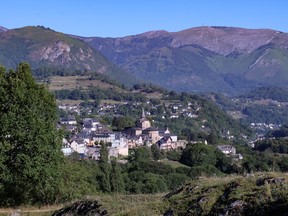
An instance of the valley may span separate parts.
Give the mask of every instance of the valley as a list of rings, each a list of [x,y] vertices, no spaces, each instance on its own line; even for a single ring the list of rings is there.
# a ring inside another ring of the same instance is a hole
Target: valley
[[[97,207],[99,202],[103,211],[112,215],[202,215],[222,214],[255,215],[276,210],[281,215],[287,205],[287,178],[284,173],[288,171],[288,87],[288,34],[274,30],[205,26],[188,29],[177,32],[155,31],[118,38],[83,37],[61,33],[42,26],[29,26],[17,29],[0,28],[0,64],[7,68],[0,67],[1,82],[0,111],[2,124],[0,128],[0,193],[0,205],[4,207],[40,206],[64,204],[68,207],[73,200],[90,201]],[[54,175],[51,179],[42,176]]]

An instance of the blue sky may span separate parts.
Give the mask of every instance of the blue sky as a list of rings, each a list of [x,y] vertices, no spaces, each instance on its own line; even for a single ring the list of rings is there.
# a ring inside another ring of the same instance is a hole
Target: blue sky
[[[202,26],[228,26],[248,28],[265,28],[288,32],[288,17],[287,13],[288,5],[288,0],[45,0],[5,0],[1,2],[0,25],[9,28],[17,28],[30,25],[42,25],[61,32],[83,36],[119,37],[141,33],[154,30],[165,30],[173,32],[193,27]]]

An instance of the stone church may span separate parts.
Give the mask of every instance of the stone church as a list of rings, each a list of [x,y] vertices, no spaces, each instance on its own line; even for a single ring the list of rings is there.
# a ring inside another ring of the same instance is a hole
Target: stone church
[[[132,148],[139,146],[143,146],[144,145],[149,146],[153,144],[157,144],[161,149],[161,145],[163,145],[167,144],[165,140],[171,143],[173,142],[177,142],[177,135],[172,135],[168,129],[168,128],[164,130],[165,129],[161,129],[153,127],[152,127],[151,123],[147,117],[146,117],[144,109],[142,109],[142,114],[140,118],[136,121],[136,127],[130,128],[125,131],[126,134],[129,141],[129,145],[131,149]]]

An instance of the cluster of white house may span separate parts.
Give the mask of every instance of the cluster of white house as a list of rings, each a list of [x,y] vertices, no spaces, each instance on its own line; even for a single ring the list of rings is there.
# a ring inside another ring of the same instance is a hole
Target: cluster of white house
[[[108,152],[109,157],[128,156],[128,150],[134,148],[141,146],[150,146],[156,143],[160,150],[184,149],[186,146],[186,141],[182,140],[178,140],[177,135],[172,134],[168,129],[160,129],[151,127],[151,122],[146,117],[143,109],[142,116],[136,121],[136,127],[130,128],[122,132],[113,132],[99,123],[98,119],[89,118],[83,119],[83,127],[80,133],[75,134],[69,141],[67,139],[63,139],[63,145],[62,150],[65,155],[69,155],[73,152],[77,152],[84,157],[86,157],[98,160],[100,156],[100,145],[96,145],[101,142],[109,143]],[[61,119],[60,123],[71,132],[77,128],[76,125],[77,123],[75,119],[70,117],[66,119]]]
[[[63,139],[62,152],[63,150],[64,155],[69,155],[75,152],[81,155],[82,157],[91,158],[95,160],[99,160],[101,147],[98,143],[103,142],[108,144],[108,156],[111,157],[128,156],[128,150],[142,146],[150,146],[155,143],[159,148],[161,150],[169,151],[175,149],[183,149],[186,147],[187,141],[178,139],[177,135],[172,134],[168,129],[160,129],[152,127],[150,122],[146,117],[143,109],[142,116],[136,121],[136,126],[128,129],[122,132],[113,132],[101,124],[99,120],[92,118],[87,118],[83,120],[83,126],[80,133],[76,133],[69,141],[67,139]],[[236,154],[236,149],[230,145],[220,145],[216,147],[226,155],[236,159],[243,159],[242,154]],[[65,126],[66,129],[72,132],[77,130],[77,123],[74,117],[70,117],[65,119],[61,119],[60,123]]]

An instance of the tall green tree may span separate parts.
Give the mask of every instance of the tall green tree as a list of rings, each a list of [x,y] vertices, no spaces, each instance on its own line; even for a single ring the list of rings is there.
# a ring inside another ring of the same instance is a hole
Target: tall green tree
[[[112,169],[111,176],[111,191],[117,193],[121,193],[125,191],[125,184],[122,172],[121,173],[121,168],[117,162],[116,160],[111,160],[111,165]]]
[[[144,147],[139,147],[134,150],[133,155],[130,159],[130,161],[138,162],[142,162],[149,161],[152,159],[151,149],[149,147],[143,146]]]
[[[214,147],[202,144],[188,144],[184,150],[183,151],[180,160],[180,162],[184,164],[192,167],[194,166],[211,165],[215,165],[217,161],[217,160]]]
[[[151,153],[154,160],[157,161],[161,159],[162,157],[161,152],[159,148],[156,144],[153,144],[151,147]]]
[[[117,129],[115,130],[121,131],[128,127],[134,127],[135,125],[135,119],[133,117],[129,116],[124,116],[120,117],[114,117],[112,121],[112,126],[113,126]]]
[[[58,195],[60,172],[60,166],[63,156],[61,149],[61,140],[60,135],[56,128],[57,116],[57,108],[55,98],[47,89],[44,85],[36,83],[31,73],[30,66],[26,63],[20,63],[16,70],[11,70],[7,73],[4,67],[0,67],[0,159],[0,194],[2,205],[17,205],[25,203],[33,203],[37,202],[44,203],[51,203],[57,200]]]
[[[100,152],[100,156],[99,167],[101,172],[99,178],[100,189],[104,192],[111,192],[111,185],[110,181],[111,167],[108,160],[108,151],[107,146],[104,142],[100,142],[101,148]]]

